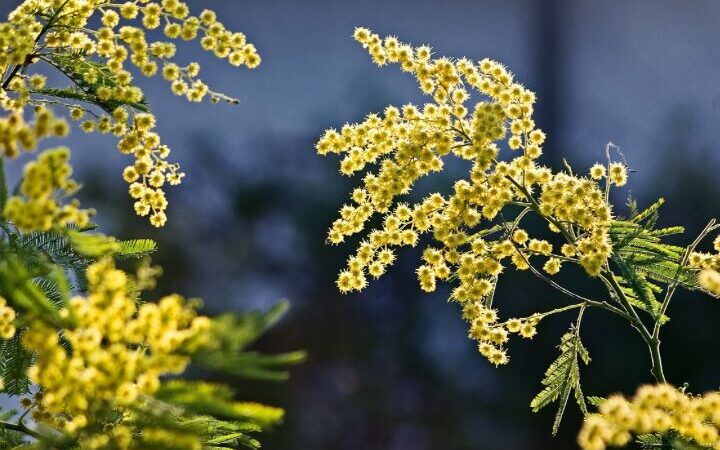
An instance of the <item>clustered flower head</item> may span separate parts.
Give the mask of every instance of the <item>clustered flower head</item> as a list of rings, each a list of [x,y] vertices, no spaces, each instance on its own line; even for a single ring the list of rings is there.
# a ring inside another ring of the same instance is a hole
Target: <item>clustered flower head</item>
[[[204,10],[197,16],[192,16],[187,3],[177,0],[119,2],[104,0],[26,0],[9,14],[7,22],[0,24],[0,74],[9,74],[0,89],[0,106],[6,113],[0,120],[0,154],[13,158],[22,150],[34,150],[40,138],[66,135],[69,127],[63,119],[56,119],[48,108],[36,108],[34,120],[25,120],[27,106],[54,105],[68,110],[68,115],[86,132],[110,133],[117,137],[119,152],[134,156],[134,163],[124,170],[123,177],[130,185],[130,194],[135,200],[135,212],[141,216],[148,216],[152,225],[159,227],[166,223],[164,184],[179,184],[184,175],[177,164],[166,162],[170,151],[154,130],[156,118],[146,109],[144,93],[134,82],[131,68],[148,77],[160,74],[170,84],[172,92],[197,103],[208,97],[214,102],[223,101],[238,103],[235,99],[211,90],[199,77],[200,66],[196,61],[182,66],[174,60],[177,50],[175,41],[199,40],[201,47],[234,66],[257,67],[261,60],[254,45],[248,42],[244,33],[228,31],[211,10]],[[78,97],[88,103],[87,107],[53,99],[53,91],[46,88],[43,75],[25,75],[27,65],[48,64],[74,80]],[[151,31],[162,27],[163,40],[151,40]],[[100,14],[101,26],[94,30],[91,19]],[[93,111],[99,105],[103,112]]]
[[[0,338],[7,340],[12,338],[16,332],[16,327],[14,322],[16,317],[16,313],[14,309],[7,304],[7,300],[0,296]]]
[[[48,108],[44,102],[35,102],[32,96],[33,93],[44,89],[46,84],[46,77],[39,74],[28,76],[17,76],[7,81],[7,85],[0,86],[0,111],[5,112],[0,117],[0,156],[12,159],[17,157],[22,152],[29,152],[35,150],[40,140],[53,137],[65,137],[69,133],[70,128],[65,118],[56,116],[52,109]],[[0,59],[13,53],[14,49],[4,49],[0,46],[0,51],[9,53],[0,53]],[[9,68],[0,66],[0,76]],[[28,120],[25,118],[28,108],[32,119]],[[0,35],[0,44],[3,38]]]
[[[513,318],[499,324],[497,311],[489,308],[477,302],[466,302],[463,306],[463,318],[470,323],[468,337],[478,342],[478,352],[496,366],[507,364],[510,360],[504,347],[507,342],[511,333],[515,333],[527,339],[532,339],[537,332],[536,327],[543,316],[535,315],[523,319]]]
[[[159,144],[160,140],[159,135],[151,130],[155,127],[155,118],[151,114],[145,113],[135,114],[131,124],[125,124],[129,118],[125,109],[119,108],[113,113],[114,125],[122,135],[118,147],[121,153],[134,155],[135,163],[125,168],[123,172],[123,176],[126,182],[130,183],[129,193],[135,201],[134,206],[135,212],[140,216],[150,215],[150,223],[157,227],[163,226],[167,220],[165,212],[167,206],[167,202],[163,188],[166,182],[171,185],[178,185],[185,173],[179,172],[179,164],[169,164],[166,160],[170,150],[167,146]]]
[[[690,255],[689,264],[691,268],[699,269],[698,278],[698,284],[709,293],[720,298],[720,235],[713,242],[715,254],[698,252],[694,252]]]
[[[586,419],[578,436],[578,442],[583,450],[603,450],[608,446],[623,446],[628,444],[634,435],[653,433],[662,433],[673,430],[686,439],[709,448],[720,449],[720,392],[711,392],[701,396],[691,396],[667,384],[641,386],[630,401],[619,395],[612,396],[602,403],[597,414],[592,414]]]
[[[86,64],[79,69],[87,82],[93,84],[99,82],[102,89],[101,97],[106,100],[116,100],[128,103],[138,102],[142,97],[142,90],[132,84],[132,76],[126,67],[128,61],[147,77],[161,72],[169,82],[184,84],[182,88],[173,85],[174,93],[186,95],[190,101],[200,101],[208,94],[219,99],[225,99],[223,95],[212,92],[198,77],[200,66],[196,63],[181,67],[172,61],[177,52],[174,40],[190,41],[199,39],[202,47],[219,58],[228,60],[232,65],[253,68],[259,66],[260,58],[254,45],[248,42],[244,34],[227,30],[212,10],[203,10],[199,16],[192,16],[187,3],[179,0],[150,1],[146,0],[120,2],[104,0],[26,0],[8,16],[9,22],[3,25],[8,34],[0,42],[0,48],[10,53],[2,57],[8,61],[0,69],[24,62],[39,43],[45,48],[67,52],[78,51],[97,56],[102,65]],[[164,37],[172,40],[149,41],[147,32],[158,29],[162,24]],[[37,20],[40,15],[54,18],[51,29],[43,37],[42,24]],[[101,14],[102,26],[95,30],[87,28],[88,23],[95,14]],[[178,76],[166,76],[167,67]],[[44,42],[34,42],[42,37]]]
[[[155,303],[145,303],[138,307],[130,290],[130,281],[124,272],[115,268],[111,259],[103,259],[87,268],[88,293],[86,297],[73,297],[59,314],[71,324],[60,336],[54,327],[43,322],[32,322],[23,337],[22,343],[37,354],[36,363],[27,371],[31,381],[43,387],[43,395],[33,409],[34,417],[72,435],[81,435],[82,430],[92,424],[96,416],[107,410],[127,406],[143,395],[153,393],[158,389],[160,375],[181,373],[189,362],[183,352],[202,344],[202,336],[208,331],[209,319],[197,315],[193,303],[186,302],[178,295],[167,296]],[[129,439],[129,427],[120,426],[108,434],[115,439]]]
[[[327,237],[331,243],[340,244],[349,236],[362,232],[374,214],[382,215],[382,226],[370,230],[336,281],[341,292],[361,291],[367,284],[367,277],[379,278],[394,261],[396,247],[417,245],[422,234],[429,234],[437,242],[423,251],[423,263],[416,272],[423,291],[435,291],[437,280],[458,282],[451,296],[463,306],[464,316],[471,324],[470,334],[479,340],[481,352],[496,364],[508,361],[501,348],[508,334],[497,331],[492,339],[485,339],[496,331],[487,303],[507,258],[519,271],[530,268],[531,258],[543,258],[545,273],[557,274],[565,260],[579,264],[593,277],[599,274],[611,251],[608,231],[613,215],[605,192],[611,185],[622,186],[627,182],[627,167],[617,162],[594,166],[587,177],[564,172],[555,173],[538,163],[546,136],[533,122],[535,94],[515,81],[512,74],[500,64],[485,58],[477,63],[466,59],[435,58],[429,46],[412,47],[391,36],[384,39],[365,28],[356,28],[354,35],[379,67],[392,62],[415,76],[421,90],[433,100],[422,106],[387,107],[383,114],[369,114],[362,123],[344,125],[340,130],[328,129],[315,146],[319,154],[341,154],[340,172],[348,176],[363,171],[362,185],[352,191],[350,203],[343,206]],[[414,205],[397,200],[410,192],[416,182],[423,177],[442,170],[449,154],[470,163],[469,178],[456,181],[450,194],[433,193]],[[547,220],[551,230],[562,235],[567,242],[557,254],[548,240],[530,237],[526,231],[517,228],[524,212],[508,228],[492,226],[499,221],[509,225],[501,214],[510,206],[528,207]],[[474,89],[482,99],[471,105],[470,94]],[[604,189],[598,184],[605,179]]]
[[[72,169],[69,163],[70,151],[65,146],[41,152],[37,160],[26,163],[19,194],[9,198],[4,208],[3,215],[16,225],[21,231],[28,231],[35,230],[46,231],[55,226],[64,227],[72,223],[82,228],[89,223],[90,216],[94,214],[93,210],[79,209],[79,202],[74,198],[67,204],[62,203],[64,198],[70,196],[78,189],[78,185],[71,177]]]
[[[18,77],[11,82],[9,88],[20,95],[16,97],[11,97],[0,88],[0,108],[8,113],[0,118],[0,156],[10,158],[16,158],[22,151],[27,152],[35,150],[39,140],[52,137],[65,137],[69,131],[69,125],[65,119],[54,115],[53,111],[43,106],[38,106],[32,109],[32,120],[26,120],[23,113],[23,108],[30,100],[28,83]],[[44,77],[38,76],[30,80],[37,85],[44,85]]]
[[[588,178],[579,178],[563,173],[559,173],[554,175],[542,188],[540,199],[540,209],[543,214],[549,217],[553,217],[560,222],[575,224],[583,231],[583,235],[570,246],[565,248],[565,256],[570,257],[577,256],[580,263],[587,273],[593,276],[599,275],[612,250],[608,234],[609,228],[612,218],[611,208],[596,182]]]

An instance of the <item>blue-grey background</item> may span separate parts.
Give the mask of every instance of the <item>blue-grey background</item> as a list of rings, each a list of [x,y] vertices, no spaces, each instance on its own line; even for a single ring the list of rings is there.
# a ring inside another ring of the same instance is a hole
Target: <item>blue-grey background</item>
[[[544,161],[557,165],[565,157],[580,169],[602,158],[606,143],[619,145],[634,170],[630,187],[619,195],[618,213],[630,191],[643,204],[663,195],[668,201],[662,224],[683,224],[696,233],[708,217],[718,213],[718,157],[720,3],[708,0],[558,1],[544,0],[382,0],[190,0],[191,9],[214,8],[229,28],[244,31],[264,58],[255,71],[231,68],[192,45],[183,45],[179,61],[201,61],[205,80],[214,88],[241,98],[240,106],[189,104],[171,95],[163,80],[143,80],[162,134],[187,173],[186,181],[170,193],[169,224],[159,233],[133,214],[120,173],[127,160],[115,150],[112,138],[73,134],[71,142],[84,204],[97,207],[102,228],[125,238],[151,236],[162,244],[154,260],[164,266],[166,274],[156,294],[173,291],[204,298],[210,312],[268,307],[280,298],[290,298],[294,308],[285,321],[259,343],[269,352],[305,348],[310,355],[308,362],[294,370],[290,383],[274,386],[236,381],[240,395],[287,407],[287,422],[263,439],[267,449],[367,450],[572,449],[581,417],[572,406],[557,438],[551,438],[552,411],[532,414],[528,405],[572,315],[546,321],[535,340],[511,343],[511,365],[495,370],[476,353],[455,305],[446,303],[447,291],[422,296],[414,280],[417,252],[405,252],[392,272],[361,295],[342,297],[334,288],[335,275],[353,246],[325,247],[325,232],[356,180],[341,179],[335,159],[317,157],[312,146],[324,129],[355,121],[388,105],[423,101],[413,79],[394,67],[376,68],[350,34],[359,24],[416,44],[431,44],[438,55],[494,58],[507,64],[520,80],[538,93],[537,120],[549,135]],[[718,387],[717,329],[720,302],[682,293],[672,307],[664,345],[668,379],[698,392]],[[622,322],[591,310],[582,331],[594,361],[583,372],[586,394],[631,393],[638,384],[650,381],[648,358],[639,338]],[[564,304],[566,300],[526,274],[509,274],[502,281],[497,295],[504,314],[523,314]],[[448,186],[455,172],[438,177],[437,186]],[[18,0],[1,0],[3,11]]]

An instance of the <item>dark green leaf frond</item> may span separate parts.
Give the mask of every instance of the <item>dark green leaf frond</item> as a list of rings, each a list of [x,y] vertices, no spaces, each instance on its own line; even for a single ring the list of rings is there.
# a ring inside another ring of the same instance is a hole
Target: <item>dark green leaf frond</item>
[[[550,366],[546,371],[542,383],[545,387],[531,402],[530,407],[536,412],[553,402],[558,402],[559,406],[553,425],[553,434],[557,433],[570,396],[574,392],[575,399],[583,414],[587,413],[587,408],[580,384],[579,360],[582,360],[585,364],[589,363],[589,353],[582,343],[576,328],[573,326],[562,338],[559,347],[560,355]]]

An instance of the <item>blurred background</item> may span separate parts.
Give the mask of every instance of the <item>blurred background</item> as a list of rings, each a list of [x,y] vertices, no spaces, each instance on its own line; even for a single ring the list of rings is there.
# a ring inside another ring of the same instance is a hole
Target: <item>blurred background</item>
[[[325,232],[358,179],[340,178],[337,159],[317,157],[312,145],[325,129],[356,121],[393,103],[424,102],[413,78],[393,67],[378,69],[350,36],[358,24],[411,43],[432,45],[437,55],[495,58],[507,64],[521,82],[538,93],[537,122],[549,135],[544,162],[558,165],[564,157],[580,171],[602,157],[607,142],[618,144],[634,171],[629,188],[618,195],[619,214],[630,192],[643,206],[661,195],[668,200],[660,224],[682,224],[694,235],[718,209],[720,70],[720,3],[715,1],[661,0],[607,1],[539,0],[364,0],[190,0],[191,9],[213,8],[230,29],[244,31],[264,58],[256,71],[234,69],[187,44],[178,60],[200,61],[204,78],[213,88],[241,98],[240,105],[189,104],[171,95],[163,80],[143,80],[162,136],[188,174],[183,184],[170,192],[169,224],[159,232],[134,215],[120,170],[128,161],[116,151],[113,138],[73,134],[72,149],[84,206],[97,206],[102,230],[124,238],[153,237],[161,243],[154,260],[166,269],[155,295],[173,291],[203,298],[210,312],[267,308],[283,297],[294,305],[288,317],[258,344],[266,351],[307,350],[310,356],[285,385],[235,382],[241,396],[287,407],[287,423],[263,438],[267,449],[357,450],[572,449],[581,418],[572,404],[557,438],[550,435],[554,409],[534,415],[528,407],[547,365],[556,357],[558,340],[574,316],[562,316],[543,322],[534,341],[513,340],[510,345],[511,365],[496,369],[482,359],[469,339],[456,305],[447,303],[447,290],[422,295],[415,281],[418,252],[404,252],[391,272],[360,295],[341,296],[334,287],[335,276],[354,246],[326,247]],[[663,348],[668,379],[679,385],[687,381],[695,393],[719,387],[720,360],[716,357],[720,304],[712,299],[681,293],[673,305]],[[624,323],[597,311],[588,311],[582,333],[593,360],[583,373],[586,394],[631,393],[638,384],[651,381],[648,355],[639,337]],[[497,295],[504,315],[514,316],[561,305],[568,301],[527,274],[510,273],[501,280]],[[432,181],[438,189],[446,189],[461,172],[448,172]],[[3,0],[0,8],[4,14],[19,0]],[[569,273],[564,281],[579,282]]]

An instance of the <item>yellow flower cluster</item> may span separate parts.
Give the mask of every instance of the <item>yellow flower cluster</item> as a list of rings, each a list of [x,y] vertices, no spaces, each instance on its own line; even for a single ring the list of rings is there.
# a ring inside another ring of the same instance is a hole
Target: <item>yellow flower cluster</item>
[[[73,194],[78,188],[77,183],[71,178],[72,168],[69,163],[70,151],[65,147],[59,147],[41,153],[37,159],[26,164],[19,194],[9,198],[2,214],[22,231],[30,231],[35,230],[46,231],[55,226],[63,227],[73,223],[82,228],[89,223],[90,216],[94,214],[93,210],[79,209],[79,201],[73,199],[68,203],[62,204],[63,198]]]
[[[0,338],[5,339],[11,339],[15,335],[16,329],[14,322],[16,315],[15,310],[8,305],[6,299],[0,296]]]
[[[716,297],[720,297],[720,235],[713,241],[714,249],[717,253],[713,254],[697,252],[694,252],[690,255],[689,262],[690,267],[700,270],[698,274],[698,285]]]
[[[29,55],[32,54],[35,48],[35,39],[42,29],[42,24],[36,21],[33,15],[15,15],[11,22],[0,23],[0,73],[4,73],[10,65],[16,65],[24,63]]]
[[[503,323],[498,323],[498,316],[496,311],[485,306],[480,302],[468,301],[463,304],[463,318],[470,322],[468,337],[478,342],[478,350],[486,359],[497,366],[507,364],[510,360],[504,347],[509,339],[509,333],[516,333],[527,339],[531,339],[536,333],[536,327],[542,316],[536,315],[522,319],[513,318]]]
[[[111,127],[115,133],[122,136],[118,144],[121,153],[134,155],[135,163],[125,168],[123,172],[123,176],[126,182],[130,183],[129,190],[131,197],[135,199],[134,208],[136,213],[140,216],[150,215],[150,223],[157,227],[163,226],[167,220],[165,212],[167,202],[163,188],[166,182],[171,185],[178,185],[185,174],[180,172],[178,164],[170,164],[166,160],[170,150],[167,146],[160,144],[160,138],[158,134],[152,131],[155,125],[155,119],[153,115],[146,113],[135,114],[131,123],[127,122],[129,118],[125,109],[119,108],[113,112],[114,123]],[[102,133],[104,128],[101,123],[98,128]]]
[[[713,392],[700,396],[690,396],[669,385],[647,385],[639,388],[632,400],[627,400],[620,395],[612,396],[602,403],[597,414],[590,415],[586,420],[578,436],[578,443],[583,450],[603,450],[608,446],[623,446],[629,443],[634,435],[653,433],[661,433],[673,430],[677,432],[683,437],[705,447],[720,449],[720,393]]]
[[[25,121],[23,111],[31,99],[31,92],[45,88],[45,77],[36,74],[25,78],[18,76],[3,77],[3,83],[0,87],[0,108],[7,114],[0,114],[0,156],[14,158],[19,154],[21,149],[28,151],[36,149],[38,139],[53,136],[62,137],[68,134],[69,128],[67,122],[63,119],[54,117],[52,111],[41,106],[36,108],[34,121]],[[42,32],[43,26],[36,18],[34,14],[24,14],[19,12],[20,8],[34,9],[39,3],[34,1],[24,3],[8,16],[8,21],[0,24],[0,77],[12,71],[14,66],[16,72],[24,65],[36,61],[31,56],[36,48],[38,38]]]
[[[248,42],[244,33],[228,31],[211,10],[204,10],[197,16],[191,16],[187,3],[177,0],[116,2],[105,0],[26,0],[8,16],[8,22],[0,24],[0,74],[7,74],[0,92],[0,104],[7,113],[7,117],[0,117],[0,154],[14,158],[19,153],[18,146],[30,150],[35,148],[37,140],[50,134],[64,136],[68,130],[66,122],[57,120],[45,109],[37,113],[34,123],[25,123],[22,110],[28,105],[56,104],[69,109],[69,116],[80,121],[88,111],[97,118],[82,121],[80,128],[87,132],[113,133],[119,140],[118,147],[121,153],[134,155],[135,163],[125,169],[123,176],[130,185],[129,191],[135,201],[135,210],[139,216],[149,216],[151,224],[158,227],[165,225],[167,203],[163,189],[164,184],[178,185],[184,175],[177,164],[170,164],[166,160],[170,152],[154,131],[155,119],[152,114],[134,112],[144,101],[143,91],[134,84],[128,61],[142,74],[149,77],[160,73],[171,85],[172,92],[196,103],[209,96],[213,102],[224,101],[238,103],[235,99],[213,91],[199,78],[200,64],[193,62],[183,67],[173,61],[177,49],[173,40],[189,41],[198,39],[204,49],[235,66],[257,67],[261,60],[254,45]],[[16,72],[23,66],[44,61],[73,78],[86,94],[112,115],[98,114],[81,106],[45,99],[50,95],[44,90],[45,78],[38,75],[27,77]],[[170,40],[150,40],[147,32],[161,27],[163,35]],[[96,13],[101,15],[101,26],[95,30],[89,24]],[[42,56],[33,54],[36,48],[43,48]]]
[[[720,296],[720,274],[717,270],[709,269],[704,269],[699,273],[698,278],[698,282],[701,287],[706,290],[710,293],[716,296]]]
[[[253,44],[248,43],[244,34],[227,30],[212,10],[203,10],[199,16],[192,16],[187,3],[179,0],[150,1],[146,0],[119,2],[104,0],[26,0],[9,15],[9,23],[2,25],[8,34],[0,43],[3,49],[9,51],[5,65],[22,63],[38,44],[50,49],[77,50],[103,58],[105,68],[100,69],[88,64],[82,73],[86,82],[93,84],[99,82],[102,86],[101,98],[133,103],[142,97],[141,89],[131,85],[132,77],[125,69],[127,59],[146,76],[152,76],[168,66],[178,69],[178,77],[171,77],[170,81],[185,84],[184,88],[173,86],[173,92],[182,91],[191,101],[199,101],[211,91],[197,77],[200,68],[196,63],[182,69],[171,61],[176,52],[176,45],[170,41],[147,42],[145,30],[154,30],[164,24],[163,34],[168,38],[189,41],[199,38],[203,48],[219,58],[228,60],[232,65],[253,68],[259,66],[260,58]],[[92,15],[102,13],[102,26],[96,31],[87,27]],[[46,31],[43,42],[35,42],[43,37],[43,27],[37,20],[38,15],[52,20],[50,31]],[[140,26],[120,25],[122,20],[130,22],[139,19]],[[112,80],[107,78],[106,68],[113,76]]]
[[[29,91],[26,83],[20,79],[15,79],[10,84],[21,96],[12,99],[0,89],[0,107],[9,113],[5,116],[0,118],[0,157],[15,158],[20,154],[20,150],[31,151],[37,147],[37,142],[41,139],[51,137],[65,137],[70,130],[66,119],[56,117],[50,109],[40,106],[33,110],[33,120],[26,121],[22,112],[22,108],[28,100]]]
[[[42,322],[33,322],[23,337],[23,344],[37,353],[37,361],[28,371],[31,381],[42,386],[44,394],[37,405],[39,417],[68,433],[75,435],[94,421],[94,415],[110,408],[120,408],[133,402],[142,394],[152,394],[159,386],[159,377],[164,374],[181,373],[189,361],[181,352],[201,343],[200,338],[209,326],[209,319],[196,315],[194,307],[177,295],[164,296],[158,303],[145,303],[138,307],[129,289],[129,278],[123,271],[115,268],[111,259],[104,259],[88,267],[87,276],[89,285],[87,297],[74,297],[59,313],[74,325],[63,331],[63,338],[71,347],[71,353],[65,349],[55,328]]]
[[[559,173],[552,176],[550,180],[541,186],[542,190],[540,197],[540,210],[543,215],[551,217],[560,222],[573,224],[583,231],[582,237],[576,240],[573,245],[565,248],[563,253],[568,257],[578,257],[580,263],[589,275],[597,276],[610,255],[612,248],[608,233],[612,217],[611,209],[597,183],[587,178],[582,179],[563,173]]]
[[[513,75],[499,63],[486,59],[476,63],[466,59],[434,58],[430,47],[424,46],[414,48],[391,37],[383,38],[364,28],[356,28],[354,36],[368,51],[376,64],[396,63],[404,71],[414,74],[420,87],[433,101],[422,106],[387,107],[383,114],[369,114],[363,122],[327,130],[316,145],[318,154],[342,154],[340,172],[347,176],[366,170],[361,186],[352,191],[352,202],[343,206],[327,237],[332,244],[342,243],[346,237],[362,232],[374,214],[383,215],[382,227],[370,230],[337,279],[338,288],[343,292],[362,290],[367,284],[367,276],[378,278],[395,259],[394,247],[417,245],[422,234],[430,234],[440,245],[424,249],[422,265],[417,270],[420,287],[427,292],[435,290],[437,280],[458,281],[451,297],[463,306],[465,317],[471,324],[471,336],[482,336],[481,351],[497,364],[507,360],[499,346],[507,337],[498,331],[491,341],[495,348],[490,349],[485,338],[493,334],[494,326],[485,303],[503,269],[503,260],[508,258],[518,270],[530,269],[530,257],[537,255],[545,258],[544,271],[551,275],[558,273],[564,260],[580,264],[591,275],[598,275],[612,250],[607,231],[613,214],[599,180],[606,179],[606,187],[626,184],[627,171],[624,165],[617,163],[594,167],[589,178],[553,171],[537,164],[546,135],[533,122],[535,94],[513,80]],[[451,155],[471,163],[469,179],[456,181],[450,194],[433,193],[417,204],[397,202],[398,197],[409,193],[420,178],[443,169],[445,156]],[[555,254],[549,241],[529,237],[525,230],[515,230],[524,213],[518,215],[515,223],[509,223],[499,214],[509,205],[523,207],[545,218],[554,232],[561,233],[567,242],[562,248],[562,255]],[[488,237],[497,231],[490,222],[498,218],[507,226],[504,236],[493,240]],[[470,90],[478,91],[484,99],[469,107]],[[501,145],[510,148],[510,158],[501,157]]]
[[[178,185],[185,175],[180,169],[179,164],[166,161],[171,149],[161,143],[160,136],[154,131],[156,120],[151,113],[138,113],[130,114],[126,108],[117,107],[110,116],[103,116],[94,121],[88,120],[82,122],[81,127],[86,132],[96,131],[103,134],[111,133],[119,139],[117,146],[119,151],[123,154],[133,155],[135,162],[123,170],[123,178],[130,184],[129,193],[135,201],[134,206],[135,212],[140,216],[149,216],[152,226],[163,227],[167,219],[165,211],[167,207],[167,200],[163,189],[166,183],[170,185]],[[71,117],[76,120],[81,120],[84,116],[84,111],[75,107],[71,112]]]

